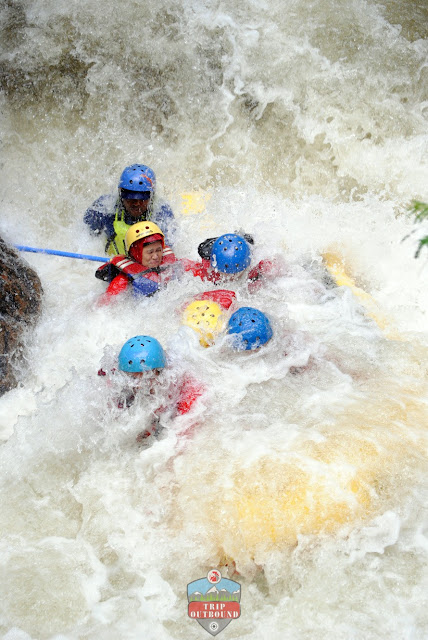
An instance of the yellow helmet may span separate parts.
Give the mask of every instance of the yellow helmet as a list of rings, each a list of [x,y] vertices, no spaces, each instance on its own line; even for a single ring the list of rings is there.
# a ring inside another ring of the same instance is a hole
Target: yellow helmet
[[[159,235],[162,237],[156,239],[161,241],[164,247],[164,235],[162,231],[155,223],[147,221],[143,221],[132,225],[128,229],[125,236],[125,248],[127,252],[133,243],[141,239],[146,238],[153,235]]]
[[[188,305],[184,310],[182,317],[183,324],[190,327],[200,334],[200,345],[207,347],[213,344],[217,335],[221,331],[224,326],[224,319],[222,315],[222,308],[215,302],[208,300],[196,300]]]

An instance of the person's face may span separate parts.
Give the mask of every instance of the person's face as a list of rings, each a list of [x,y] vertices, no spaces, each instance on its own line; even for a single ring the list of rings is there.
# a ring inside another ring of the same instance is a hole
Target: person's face
[[[162,241],[158,241],[148,244],[143,247],[141,259],[141,264],[146,267],[151,268],[159,267],[162,261],[163,254]]]
[[[154,369],[152,370],[140,372],[129,372],[128,375],[133,378],[134,378],[135,381],[140,381],[144,378],[146,380],[153,381],[157,380],[156,379],[160,374],[162,370],[160,369]]]
[[[147,211],[150,203],[150,199],[146,200],[127,199],[123,199],[122,201],[125,209],[128,214],[133,218],[137,219],[144,215]]]
[[[146,393],[153,394],[156,392],[156,388],[161,384],[161,378],[159,377],[163,369],[154,369],[142,372],[132,372],[127,374],[132,378],[132,385],[135,390],[139,389],[146,392]]]

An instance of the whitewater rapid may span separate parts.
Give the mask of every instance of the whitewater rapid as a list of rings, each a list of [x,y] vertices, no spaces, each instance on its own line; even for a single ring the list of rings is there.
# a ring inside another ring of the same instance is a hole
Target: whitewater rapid
[[[81,220],[85,209],[100,193],[114,192],[121,169],[132,162],[147,162],[156,172],[160,191],[171,203],[178,221],[177,256],[196,258],[199,241],[237,229],[255,236],[254,261],[280,253],[288,263],[288,274],[252,296],[239,287],[238,304],[256,306],[270,315],[275,335],[262,351],[233,354],[223,340],[204,350],[191,330],[182,326],[178,308],[207,286],[187,276],[148,300],[127,298],[107,308],[96,304],[106,285],[94,278],[95,263],[44,255],[24,255],[40,277],[44,288],[43,317],[27,340],[19,387],[0,398],[1,520],[0,630],[6,640],[140,639],[201,638],[207,633],[187,616],[187,584],[216,567],[242,585],[241,614],[220,636],[249,639],[421,639],[427,636],[426,436],[427,414],[427,271],[425,258],[413,259],[417,234],[403,241],[414,227],[405,212],[412,198],[427,199],[427,11],[422,3],[318,0],[314,2],[143,2],[106,3],[29,0],[3,6],[1,234],[8,242],[102,255],[104,243],[88,234]],[[168,424],[164,438],[143,449],[134,442],[150,411],[143,398],[126,412],[110,407],[104,380],[96,375],[101,362],[112,363],[124,340],[139,333],[153,334],[163,344],[176,371],[190,370],[208,389],[193,415]],[[342,257],[356,284],[370,295],[389,330],[379,327],[350,289],[327,284],[321,255],[333,251]],[[181,194],[197,190],[205,196],[204,212],[186,214]],[[197,425],[191,438],[179,438],[191,419]]]

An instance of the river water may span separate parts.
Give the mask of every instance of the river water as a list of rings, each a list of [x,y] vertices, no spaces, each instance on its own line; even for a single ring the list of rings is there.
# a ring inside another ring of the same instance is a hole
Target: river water
[[[182,327],[177,309],[206,286],[186,277],[150,299],[127,298],[109,307],[96,306],[105,284],[94,278],[96,263],[43,255],[25,255],[42,280],[44,296],[43,318],[27,341],[20,386],[0,399],[1,512],[0,628],[5,640],[198,639],[208,633],[187,616],[187,584],[215,568],[242,585],[241,616],[224,630],[221,637],[282,640],[419,639],[428,637],[426,480],[427,370],[427,271],[425,259],[414,260],[417,234],[402,242],[413,226],[406,213],[410,200],[427,196],[428,14],[426,2],[358,0],[220,0],[188,1],[7,0],[2,6],[2,116],[1,235],[11,243],[103,255],[103,242],[88,235],[81,218],[85,209],[100,194],[114,191],[123,166],[142,161],[155,169],[161,194],[170,201],[178,221],[177,255],[197,258],[196,247],[204,238],[239,229],[255,235],[255,259],[281,254],[288,262],[288,274],[251,296],[238,287],[239,304],[256,306],[271,315],[275,338],[257,353],[233,353],[223,340],[204,350],[190,329]],[[126,412],[111,407],[108,386],[96,374],[101,362],[110,366],[123,341],[140,332],[156,336],[167,349],[173,377],[188,369],[205,384],[206,392],[192,416],[177,418],[150,447],[138,447],[134,438],[145,425],[151,406],[144,397]],[[365,300],[346,287],[328,287],[320,255],[333,251],[344,259],[347,271],[370,297],[371,317]],[[186,213],[181,194],[198,191],[205,200],[204,211]],[[192,436],[180,435],[192,422]]]

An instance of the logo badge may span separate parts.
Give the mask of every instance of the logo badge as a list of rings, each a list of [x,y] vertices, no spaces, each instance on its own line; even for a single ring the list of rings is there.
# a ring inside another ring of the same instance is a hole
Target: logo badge
[[[201,626],[213,636],[221,632],[232,620],[237,619],[240,615],[240,607],[241,587],[239,583],[222,577],[220,571],[216,569],[212,569],[208,573],[206,578],[202,578],[189,583],[187,588],[188,598],[188,614],[191,619],[195,619]]]

